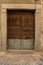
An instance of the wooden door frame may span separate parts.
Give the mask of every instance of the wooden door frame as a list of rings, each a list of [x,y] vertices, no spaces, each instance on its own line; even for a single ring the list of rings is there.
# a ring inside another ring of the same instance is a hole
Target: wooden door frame
[[[41,16],[41,4],[1,4],[1,43],[2,41],[1,46],[1,50],[5,50],[3,51],[7,50],[7,9],[24,9],[31,10],[35,10],[35,45],[34,50],[41,50],[41,44],[40,37],[41,39],[40,35],[41,37],[40,32],[40,28]]]

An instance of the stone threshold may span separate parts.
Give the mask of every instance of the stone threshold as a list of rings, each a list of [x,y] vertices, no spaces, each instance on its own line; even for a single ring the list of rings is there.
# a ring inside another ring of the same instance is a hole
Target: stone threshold
[[[42,54],[43,56],[43,51],[42,50],[38,51],[40,50],[35,51],[37,50],[7,50],[5,51],[0,51],[0,55],[1,53],[10,54]]]

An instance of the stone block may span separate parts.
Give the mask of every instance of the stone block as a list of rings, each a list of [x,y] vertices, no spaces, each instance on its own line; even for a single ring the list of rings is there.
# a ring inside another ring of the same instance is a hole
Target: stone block
[[[30,4],[35,3],[35,0],[0,0],[0,3],[9,3],[20,4]]]
[[[41,4],[41,0],[35,0],[37,4]]]

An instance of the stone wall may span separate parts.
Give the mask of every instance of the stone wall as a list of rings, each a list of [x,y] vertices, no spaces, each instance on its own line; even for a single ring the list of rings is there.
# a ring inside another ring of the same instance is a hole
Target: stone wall
[[[41,20],[42,18],[41,25],[41,30],[40,28],[41,34],[41,50],[43,50],[43,0],[0,0],[0,50],[1,48],[1,44],[2,46],[1,41],[1,4],[4,4],[2,3],[7,4],[41,4],[42,8],[41,6],[41,18],[42,16]]]
[[[31,4],[35,3],[35,0],[0,0],[0,4],[3,3],[8,3],[6,4],[10,3],[21,4]],[[36,3],[40,3],[41,0],[36,0]]]

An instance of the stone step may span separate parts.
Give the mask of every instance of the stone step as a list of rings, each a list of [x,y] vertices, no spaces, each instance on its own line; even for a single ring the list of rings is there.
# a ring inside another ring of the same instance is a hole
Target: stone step
[[[3,52],[0,52],[0,65],[43,65],[43,54],[15,54]]]

